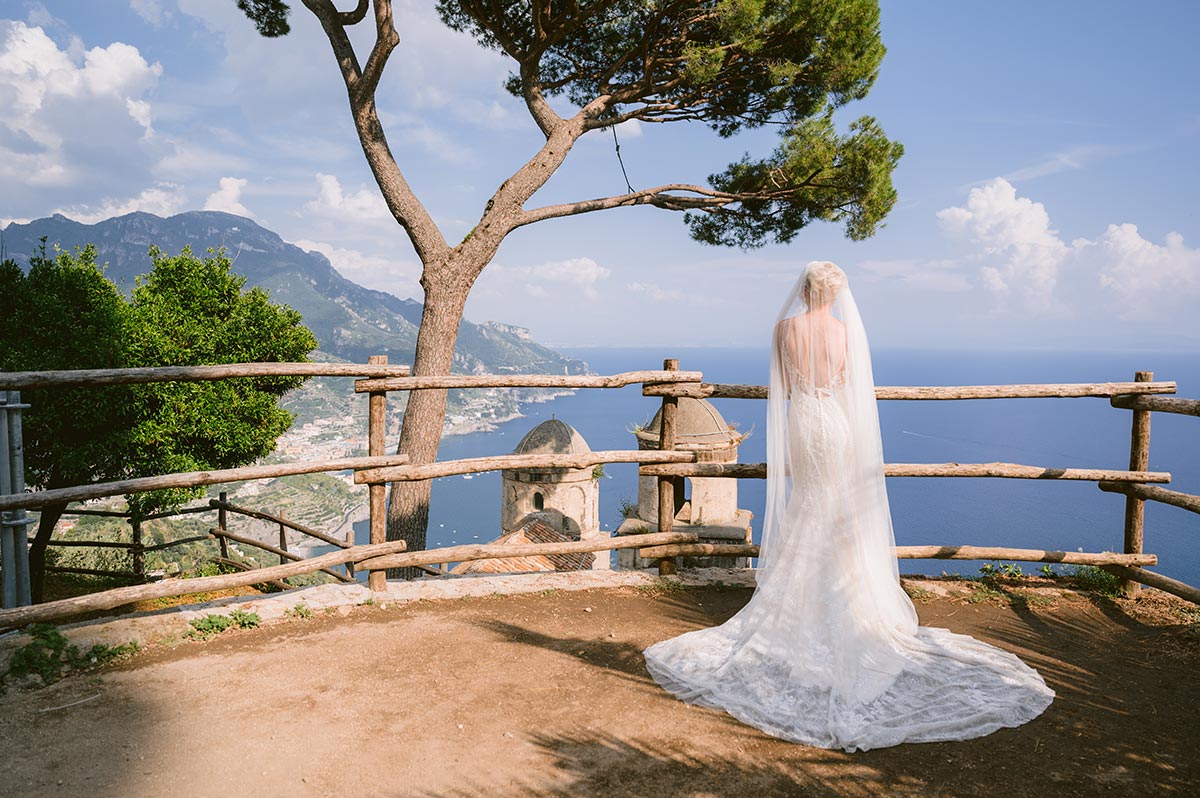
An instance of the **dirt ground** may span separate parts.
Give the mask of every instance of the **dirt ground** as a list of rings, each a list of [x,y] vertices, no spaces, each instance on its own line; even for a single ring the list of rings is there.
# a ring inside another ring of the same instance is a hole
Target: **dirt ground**
[[[711,587],[683,590],[631,588],[434,601],[294,619],[197,643],[158,645],[102,673],[74,676],[43,689],[0,695],[0,796],[426,796],[581,796],[673,798],[723,796],[1035,796],[1200,796],[1200,648],[1177,605],[1161,597],[1114,603],[1073,593],[1045,605],[928,597],[918,592],[921,622],[973,635],[1016,653],[1043,674],[1058,696],[1046,713],[1028,725],[967,742],[910,745],[854,754],[810,748],[773,739],[718,712],[686,706],[659,690],[645,672],[640,651],[655,641],[727,619],[747,600],[750,590]]]

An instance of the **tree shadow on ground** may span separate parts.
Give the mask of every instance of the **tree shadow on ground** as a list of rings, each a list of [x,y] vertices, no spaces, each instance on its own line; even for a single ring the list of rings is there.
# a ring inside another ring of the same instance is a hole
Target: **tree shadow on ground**
[[[898,777],[872,766],[855,762],[851,754],[792,745],[790,756],[761,758],[745,750],[755,746],[757,733],[731,730],[728,741],[734,750],[706,755],[661,742],[623,738],[602,732],[585,732],[564,735],[534,734],[527,739],[540,755],[552,763],[553,778],[529,777],[502,785],[468,777],[468,783],[446,792],[422,792],[428,798],[464,798],[471,796],[550,798],[582,798],[590,796],[609,798],[708,798],[712,796],[838,796],[872,798],[879,796],[926,796],[936,798],[950,793],[931,792],[927,781],[902,775]]]
[[[1186,662],[1157,656],[1155,641],[1168,630],[1138,620],[1115,605],[1094,607],[1091,601],[1077,599],[1037,610],[1024,601],[1009,606],[925,605],[923,623],[971,634],[1013,652],[1040,672],[1058,696],[1048,710],[1031,723],[971,741],[910,745],[850,755],[777,741],[714,711],[694,709],[695,728],[707,728],[708,744],[695,742],[674,722],[641,737],[618,737],[605,728],[601,717],[587,720],[593,731],[561,735],[536,733],[527,740],[554,763],[537,781],[504,787],[475,785],[440,795],[625,796],[811,795],[816,796],[993,796],[1000,790],[1009,796],[1189,795],[1200,780],[1200,762],[1192,741],[1200,737],[1200,722],[1194,709],[1200,699],[1200,687],[1187,676],[1200,661],[1194,650]],[[549,635],[493,619],[483,625],[509,640],[561,653],[616,674],[644,700],[648,717],[670,717],[665,704],[676,701],[649,679],[639,645],[624,641]],[[724,621],[749,595],[749,590],[722,602],[703,589],[655,603],[682,631]]]

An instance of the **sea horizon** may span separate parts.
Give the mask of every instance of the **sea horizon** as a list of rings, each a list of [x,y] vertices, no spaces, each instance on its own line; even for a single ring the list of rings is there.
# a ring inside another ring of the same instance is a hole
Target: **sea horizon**
[[[879,403],[885,458],[889,462],[1010,462],[1049,467],[1127,468],[1131,414],[1097,398],[940,401],[886,401]],[[1073,551],[1121,551],[1123,544],[1124,496],[1100,492],[1093,482],[952,478],[888,478],[888,488],[897,545],[981,545]],[[872,352],[877,385],[1131,382],[1136,370],[1154,370],[1156,379],[1177,381],[1179,396],[1200,397],[1200,354],[1174,351],[1038,352],[1018,350],[878,348]],[[522,416],[499,424],[494,430],[444,437],[438,456],[442,460],[510,453],[528,430],[554,416],[574,426],[593,449],[635,449],[631,426],[650,420],[660,401],[641,396],[639,385],[619,389],[585,389],[544,403],[521,406]],[[434,481],[428,540],[429,547],[484,542],[499,536],[500,474],[490,473]],[[1189,417],[1157,413],[1153,416],[1150,469],[1172,471],[1171,489],[1200,494],[1200,423]],[[1194,584],[1200,581],[1200,557],[1191,554],[1195,517],[1180,509],[1151,502],[1146,507],[1145,551],[1161,557],[1156,571]],[[706,381],[755,384],[767,383],[766,347],[694,347],[680,368],[703,371]],[[563,353],[586,360],[600,374],[662,367],[660,361],[685,347],[576,347]],[[739,450],[739,462],[765,461],[765,403],[757,400],[713,400],[727,422],[750,434]],[[636,499],[636,465],[611,464],[600,484],[601,530],[611,532],[621,523],[620,504]],[[976,575],[982,561],[913,560],[900,562],[901,573]],[[739,506],[752,511],[754,540],[760,532],[766,483],[760,480],[739,480]],[[1036,572],[1041,564],[1021,563],[1026,572]],[[365,541],[366,524],[359,524],[358,536]]]

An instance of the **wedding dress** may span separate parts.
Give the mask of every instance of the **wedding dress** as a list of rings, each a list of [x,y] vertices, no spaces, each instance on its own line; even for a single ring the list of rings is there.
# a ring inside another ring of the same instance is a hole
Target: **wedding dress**
[[[768,473],[767,500],[755,591],[747,605],[722,626],[694,631],[650,646],[645,652],[646,666],[657,683],[684,701],[721,710],[772,735],[804,744],[855,751],[916,742],[970,739],[1037,718],[1055,696],[1038,673],[1014,655],[970,637],[918,624],[914,607],[900,585],[883,470],[882,448],[867,339],[843,272],[830,262],[813,262],[797,283],[780,314],[773,347],[767,421]]]

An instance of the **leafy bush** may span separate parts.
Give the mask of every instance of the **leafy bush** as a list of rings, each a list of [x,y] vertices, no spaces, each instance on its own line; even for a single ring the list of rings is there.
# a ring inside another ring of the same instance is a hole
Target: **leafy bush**
[[[33,640],[15,650],[2,680],[6,683],[12,679],[35,677],[43,685],[52,683],[73,672],[90,670],[111,662],[129,657],[139,649],[136,641],[117,646],[98,644],[82,651],[75,645],[70,643],[56,626],[49,624],[31,624],[26,630]]]

